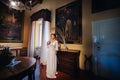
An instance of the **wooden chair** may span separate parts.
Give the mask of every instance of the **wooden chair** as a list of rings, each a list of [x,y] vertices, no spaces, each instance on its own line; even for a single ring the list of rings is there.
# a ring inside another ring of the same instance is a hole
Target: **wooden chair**
[[[22,47],[24,48],[20,49],[20,54],[18,55],[23,56],[27,56],[27,47]]]
[[[85,60],[84,65],[85,70],[93,72],[92,71],[93,67],[92,56],[91,54],[89,57],[87,55],[83,55],[85,56]]]

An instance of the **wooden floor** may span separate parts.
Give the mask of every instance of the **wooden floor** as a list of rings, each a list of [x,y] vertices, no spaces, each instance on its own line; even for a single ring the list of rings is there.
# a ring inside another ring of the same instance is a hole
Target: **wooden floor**
[[[40,60],[37,60],[37,64],[35,72],[35,80],[107,80],[99,77],[92,76],[94,75],[88,72],[82,71],[81,72],[78,78],[73,78],[65,73],[58,71],[58,74],[56,76],[58,77],[54,79],[50,79],[46,77],[46,66],[40,65]],[[26,77],[22,80],[27,80],[27,77]]]
[[[72,80],[70,76],[64,73],[58,71],[58,74],[56,76],[58,77],[54,79],[50,79],[46,77],[46,66],[41,66],[40,69],[40,74],[41,72],[40,76],[40,80]]]

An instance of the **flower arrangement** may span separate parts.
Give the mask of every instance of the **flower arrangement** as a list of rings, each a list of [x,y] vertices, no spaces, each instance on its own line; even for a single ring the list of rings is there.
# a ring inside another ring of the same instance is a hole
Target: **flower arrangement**
[[[9,47],[3,47],[1,51],[0,49],[0,66],[4,66],[8,64],[12,61],[13,58],[14,60],[14,57],[10,51],[9,52]]]
[[[64,45],[65,50],[68,50],[68,48],[66,44],[66,38],[64,29],[61,30],[60,28],[56,27],[56,30],[59,35],[62,39],[62,41]]]

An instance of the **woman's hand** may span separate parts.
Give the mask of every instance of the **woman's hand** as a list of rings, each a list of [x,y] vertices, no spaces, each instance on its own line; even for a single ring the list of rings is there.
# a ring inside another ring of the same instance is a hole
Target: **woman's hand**
[[[47,43],[48,46],[51,42],[50,39]]]

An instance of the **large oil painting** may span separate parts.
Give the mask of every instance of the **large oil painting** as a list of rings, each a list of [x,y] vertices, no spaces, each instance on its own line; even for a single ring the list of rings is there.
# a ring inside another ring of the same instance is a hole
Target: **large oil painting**
[[[82,42],[82,13],[81,0],[77,0],[79,1],[75,1],[64,6],[57,9],[56,10],[56,30],[55,30],[58,36],[59,43],[60,42],[64,42],[64,39],[66,43],[75,44],[79,44],[77,43],[81,44]]]
[[[0,2],[0,42],[10,43],[11,42],[22,42],[23,27],[24,17],[24,11],[20,11],[16,10],[10,8],[4,4]]]

